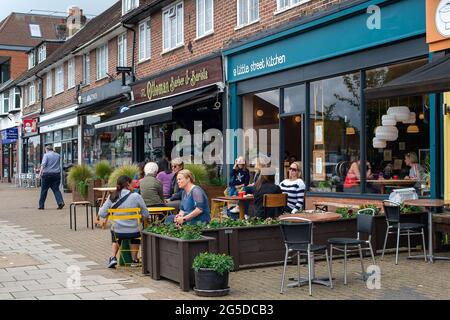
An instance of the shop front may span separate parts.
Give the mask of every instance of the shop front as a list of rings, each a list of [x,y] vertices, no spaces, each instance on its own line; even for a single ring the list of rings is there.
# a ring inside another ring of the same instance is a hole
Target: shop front
[[[222,92],[224,87],[223,80],[222,61],[220,55],[215,55],[188,64],[178,68],[140,80],[132,84],[132,90],[134,99],[133,104],[115,115],[95,124],[95,134],[104,140],[113,141],[116,152],[116,159],[110,159],[116,166],[121,164],[125,161],[117,161],[118,158],[129,159],[129,162],[157,161],[163,158],[171,158],[173,149],[179,141],[174,133],[178,129],[182,129],[188,134],[193,136],[201,126],[201,133],[211,129],[222,130],[223,126]],[[193,154],[193,150],[185,150],[187,159]]]
[[[23,150],[22,173],[37,173],[41,163],[42,159],[42,150],[43,152],[41,137],[39,133],[38,124],[38,117],[27,117],[23,119],[23,130],[22,132]]]
[[[1,139],[1,152],[2,156],[1,167],[1,172],[2,182],[13,182],[18,172],[18,157],[17,142],[19,137],[18,128],[14,127],[0,131]]]
[[[364,1],[311,17],[296,26],[249,43],[225,50],[230,97],[230,129],[244,129],[245,134],[255,129],[257,139],[237,140],[233,145],[234,156],[245,155],[249,164],[254,164],[256,159],[266,159],[266,164],[276,168],[278,182],[287,176],[287,167],[294,161],[301,162],[309,197],[384,199],[393,189],[414,188],[420,196],[428,196],[439,189],[431,177],[439,168],[431,162],[438,152],[436,145],[431,143],[439,134],[439,128],[434,127],[436,96],[425,92],[379,98],[366,96],[366,90],[379,87],[427,64],[429,56],[425,34],[425,2],[420,0],[396,1]],[[372,5],[379,7],[381,14],[367,9]],[[377,18],[382,27],[377,29],[377,22]]]

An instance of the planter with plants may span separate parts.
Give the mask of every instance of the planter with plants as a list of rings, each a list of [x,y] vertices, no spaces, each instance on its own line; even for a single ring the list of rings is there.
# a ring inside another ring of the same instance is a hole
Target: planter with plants
[[[189,291],[194,283],[194,273],[191,267],[194,259],[198,255],[203,252],[213,252],[213,246],[215,239],[203,236],[201,233],[201,227],[188,225],[180,227],[173,225],[166,225],[159,223],[155,223],[145,230],[142,234],[142,254],[143,274],[149,274],[154,280],[159,280],[162,278],[168,279],[179,283],[182,290]]]
[[[195,271],[195,286],[194,290],[198,296],[215,297],[224,296],[229,294],[230,289],[228,285],[229,281],[229,273],[234,267],[234,263],[232,257],[224,254],[217,254],[205,252],[195,257],[192,267]]]
[[[137,174],[139,173],[139,169],[137,165],[124,165],[122,166],[117,168],[109,175],[108,182],[108,186],[113,187],[115,187],[117,183],[118,178],[121,176],[127,176],[131,178],[132,179],[134,179]]]
[[[93,186],[94,174],[89,166],[83,164],[74,166],[69,170],[67,178],[68,185],[72,192],[72,198],[73,202],[84,201],[89,201],[89,193],[90,188],[89,187],[91,183]]]

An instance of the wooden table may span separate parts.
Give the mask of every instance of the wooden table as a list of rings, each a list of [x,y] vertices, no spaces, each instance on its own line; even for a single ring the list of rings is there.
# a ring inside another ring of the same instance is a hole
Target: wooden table
[[[446,205],[445,201],[441,199],[417,199],[415,200],[404,200],[403,204],[414,206],[425,207],[428,212],[428,221],[429,243],[429,253],[427,257],[428,262],[432,263],[436,260],[450,260],[450,258],[446,257],[442,257],[434,256],[433,249],[433,217],[432,208],[438,208],[442,207]]]
[[[239,204],[240,215],[239,216],[240,220],[244,220],[245,218],[245,213],[244,206],[246,202],[249,202],[254,200],[254,196],[252,195],[242,197],[236,196],[219,197],[215,199],[217,199],[225,201],[237,201]]]
[[[150,216],[149,218],[150,222],[153,222],[157,220],[153,217],[156,216],[159,218],[163,215],[165,216],[160,220],[163,221],[164,221],[168,214],[168,213],[176,210],[176,208],[172,207],[150,207],[146,208],[148,209]]]
[[[385,179],[380,179],[378,180],[366,180],[367,183],[370,183],[374,185],[379,185],[381,189],[381,193],[384,194],[385,190],[385,186],[390,185],[398,187],[412,187],[419,181],[415,180],[405,180]]]
[[[317,222],[334,221],[341,219],[343,217],[339,214],[330,212],[316,213],[311,212],[311,213],[305,212],[307,213],[293,214],[288,214],[282,215],[277,219],[281,220],[282,219],[286,221],[296,222],[300,222],[301,221],[295,219],[289,220],[289,218],[299,218],[306,219],[313,222]]]
[[[94,191],[97,191],[102,192],[102,198],[101,202],[99,206],[102,207],[104,203],[105,203],[108,196],[113,192],[117,190],[115,187],[102,187],[100,188],[93,188]]]

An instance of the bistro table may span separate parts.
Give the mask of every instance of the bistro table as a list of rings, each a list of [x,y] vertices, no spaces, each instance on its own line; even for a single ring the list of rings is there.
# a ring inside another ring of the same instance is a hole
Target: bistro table
[[[102,192],[102,196],[100,205],[98,206],[102,207],[104,203],[105,203],[107,198],[112,192],[116,191],[116,187],[100,187],[98,188],[93,188],[94,191],[97,191]]]
[[[380,179],[378,180],[367,180],[366,182],[371,184],[380,186],[380,190],[382,195],[383,193],[384,195],[386,186],[405,187],[412,187],[419,181],[415,180],[410,180],[404,179],[406,180],[392,179]]]
[[[149,220],[150,222],[154,222],[162,216],[165,216],[160,220],[163,221],[164,221],[167,216],[168,216],[169,212],[175,211],[177,209],[173,207],[148,207],[149,215]]]
[[[428,214],[428,221],[429,243],[429,253],[427,257],[428,262],[432,264],[434,260],[450,260],[450,257],[442,257],[434,256],[433,249],[433,217],[432,209],[442,207],[449,204],[444,201],[445,200],[439,199],[418,199],[414,200],[405,200],[403,203],[407,205],[423,207],[427,208]]]
[[[312,210],[308,210],[303,213],[297,214],[288,214],[282,215],[277,219],[281,220],[293,222],[303,222],[300,220],[294,219],[290,220],[288,218],[300,218],[308,220],[312,222],[318,222],[335,221],[340,219],[343,217],[339,214],[330,212],[319,212]],[[312,270],[312,278],[311,282],[317,284],[329,287],[330,285],[328,278],[315,278],[315,271],[314,256],[310,259],[313,265]],[[303,277],[299,279],[293,278],[288,279],[295,282],[288,284],[288,288],[299,287],[308,283],[308,279]],[[311,234],[311,243],[313,243],[313,231]]]
[[[246,202],[250,202],[254,200],[254,196],[252,195],[245,195],[244,197],[234,196],[218,197],[215,199],[226,201],[224,202],[231,201],[235,201],[239,202],[239,208],[240,212],[239,216],[240,220],[244,220],[245,218],[245,204]]]

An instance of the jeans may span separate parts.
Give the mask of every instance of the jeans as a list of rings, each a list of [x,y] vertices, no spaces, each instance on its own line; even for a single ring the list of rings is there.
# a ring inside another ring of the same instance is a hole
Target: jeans
[[[47,197],[48,189],[51,188],[54,194],[57,204],[60,205],[64,203],[63,197],[59,188],[61,181],[61,177],[60,173],[51,173],[47,174],[43,174],[41,184],[41,190],[39,202],[39,208],[44,208],[46,199]]]

